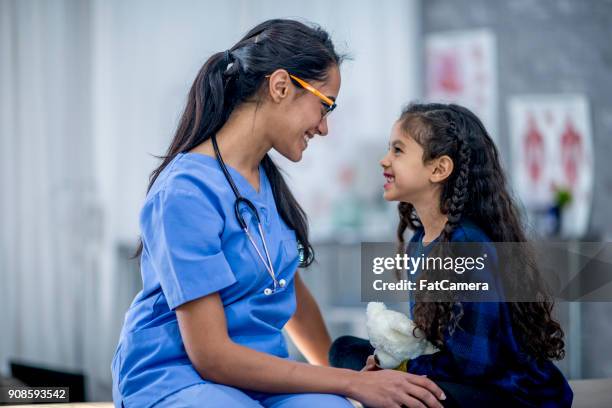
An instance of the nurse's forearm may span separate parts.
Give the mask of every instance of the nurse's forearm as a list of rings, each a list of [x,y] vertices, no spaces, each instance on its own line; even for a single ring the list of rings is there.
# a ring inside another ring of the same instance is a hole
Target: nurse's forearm
[[[441,408],[432,393],[439,396],[443,392],[429,380],[418,376],[391,370],[383,370],[375,372],[360,372],[344,369],[316,366],[284,359],[237,344],[228,336],[224,308],[218,293],[214,293],[179,306],[176,310],[181,336],[190,361],[203,378],[219,383],[242,388],[271,393],[329,393],[349,396],[371,406],[408,405],[416,402],[411,395],[423,401],[432,400],[426,406]]]
[[[318,365],[329,366],[328,353],[331,346],[331,340],[319,308],[314,298],[297,273],[295,283],[297,306],[296,312],[292,318],[285,327],[292,340],[298,348],[310,363]]]
[[[359,373],[354,371],[327,367],[320,367],[281,358],[237,344],[228,336],[224,308],[219,295],[215,293],[180,306],[176,310],[181,335],[190,361],[203,378],[219,383],[266,392],[281,393],[308,392],[334,393],[350,396],[353,391],[354,379]]]
[[[351,395],[350,387],[355,376],[360,373],[350,370],[315,366],[308,364],[280,358],[239,345],[231,342],[217,349],[216,357],[200,368],[196,367],[203,378],[227,385],[259,391],[273,393],[329,393],[343,395]]]

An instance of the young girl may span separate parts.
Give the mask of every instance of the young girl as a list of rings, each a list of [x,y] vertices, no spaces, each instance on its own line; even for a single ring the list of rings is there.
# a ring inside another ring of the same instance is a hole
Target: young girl
[[[443,242],[526,242],[525,234],[521,226],[517,210],[509,194],[496,147],[479,119],[467,109],[456,105],[430,104],[414,104],[406,108],[393,128],[388,152],[380,162],[386,179],[384,199],[399,202],[399,222],[397,233],[401,248],[405,249],[404,234],[407,227],[415,231],[410,246],[430,249]],[[573,395],[564,377],[550,360],[564,357],[563,331],[551,316],[552,302],[547,301],[507,303],[501,302],[411,302],[411,316],[416,324],[441,351],[405,362],[403,366],[408,372],[427,376],[435,381],[458,406],[483,406],[496,401],[496,406],[570,407]],[[341,361],[351,347],[371,354],[372,349],[360,344],[357,339],[344,337],[335,342],[329,357],[333,365],[351,367]]]

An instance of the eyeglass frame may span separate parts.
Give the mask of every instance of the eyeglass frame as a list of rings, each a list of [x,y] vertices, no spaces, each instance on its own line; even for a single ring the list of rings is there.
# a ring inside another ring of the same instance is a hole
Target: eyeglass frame
[[[299,86],[315,95],[320,99],[325,107],[325,112],[322,117],[322,119],[326,118],[337,106],[336,102],[324,94],[306,81],[292,74],[289,74],[290,78],[296,82]],[[266,75],[266,79],[270,77],[270,75]]]

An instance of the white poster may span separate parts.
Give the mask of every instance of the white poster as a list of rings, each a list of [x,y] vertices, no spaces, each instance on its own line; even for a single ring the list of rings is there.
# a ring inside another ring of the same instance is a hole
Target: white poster
[[[556,198],[560,191],[569,193],[571,200],[567,207],[563,210],[562,235],[576,237],[581,236],[587,231],[590,211],[593,185],[593,157],[590,119],[588,103],[585,97],[578,95],[533,95],[512,97],[509,101],[509,119],[513,176],[515,190],[528,208],[535,209],[554,205]]]
[[[493,139],[497,139],[497,114],[498,104],[497,100],[496,49],[494,34],[488,29],[445,32],[427,35],[425,44],[426,62],[426,97],[428,101],[435,102],[457,103],[466,107],[474,112],[482,121]]]

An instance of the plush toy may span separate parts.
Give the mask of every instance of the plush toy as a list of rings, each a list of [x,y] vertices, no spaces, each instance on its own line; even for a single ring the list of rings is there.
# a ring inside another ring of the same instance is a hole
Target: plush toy
[[[415,358],[421,355],[432,354],[439,350],[425,339],[424,333],[418,329],[414,332],[415,326],[413,321],[403,314],[392,310],[387,309],[384,303],[376,302],[370,302],[367,306],[367,322],[366,326],[370,342],[375,349],[375,356],[377,357],[380,367],[393,369],[398,367],[404,361]]]

